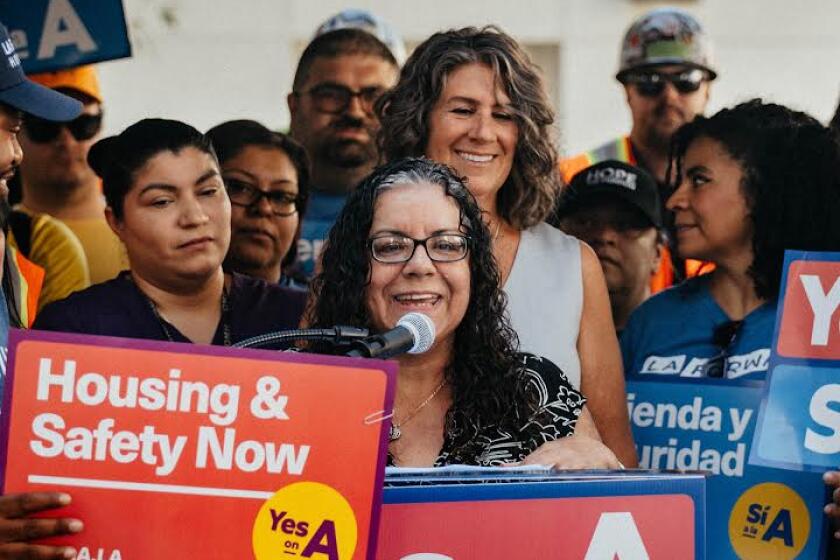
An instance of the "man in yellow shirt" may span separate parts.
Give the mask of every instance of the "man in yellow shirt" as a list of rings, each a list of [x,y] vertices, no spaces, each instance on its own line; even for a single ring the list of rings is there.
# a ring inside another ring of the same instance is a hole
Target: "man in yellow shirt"
[[[8,219],[9,227],[7,242],[26,258],[44,269],[43,283],[37,305],[39,311],[49,303],[62,299],[74,292],[90,286],[90,277],[84,250],[78,239],[68,227],[60,221],[46,214],[34,214],[17,207],[10,214]]]
[[[129,266],[124,248],[107,224],[104,216],[105,202],[98,177],[87,165],[87,151],[98,138],[102,121],[102,98],[97,75],[92,67],[84,66],[68,70],[31,76],[33,81],[77,99],[84,104],[83,114],[68,123],[56,123],[29,116],[25,118],[20,141],[26,156],[20,167],[22,183],[22,202],[19,208],[31,216],[47,214],[61,221],[79,238],[86,257],[91,282],[96,283],[110,279]]]

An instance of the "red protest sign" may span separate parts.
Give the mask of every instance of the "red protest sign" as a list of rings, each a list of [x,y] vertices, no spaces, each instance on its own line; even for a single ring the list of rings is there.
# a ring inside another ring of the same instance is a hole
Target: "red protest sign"
[[[840,312],[840,261],[816,261],[796,260],[791,263],[787,273],[787,281],[776,352],[785,357],[802,358],[840,359]]]
[[[9,373],[2,412],[3,492],[58,489],[72,494],[74,503],[57,514],[78,517],[86,523],[83,533],[61,540],[96,558],[250,558],[276,558],[281,551],[284,558],[373,558],[372,535],[376,532],[387,441],[381,424],[365,420],[391,408],[396,366],[390,363],[294,354],[234,350],[215,347],[14,331],[10,338]]]
[[[384,560],[449,560],[465,558],[497,559],[524,558],[582,559],[589,560],[612,558],[695,558],[695,504],[690,496],[677,494],[656,495],[550,498],[494,499],[454,501],[447,497],[445,501],[418,503],[389,503],[383,506],[378,557]]]

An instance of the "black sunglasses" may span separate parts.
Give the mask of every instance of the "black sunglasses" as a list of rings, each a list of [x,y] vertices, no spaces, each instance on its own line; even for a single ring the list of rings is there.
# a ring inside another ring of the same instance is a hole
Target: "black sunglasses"
[[[96,114],[83,114],[70,122],[55,122],[28,115],[24,119],[23,126],[29,139],[36,143],[47,143],[57,138],[62,127],[66,127],[74,138],[78,141],[90,140],[101,130],[102,122],[102,113]]]
[[[731,348],[741,328],[743,321],[728,321],[716,327],[713,333],[713,342],[719,349],[719,353],[707,361],[703,368],[703,373],[706,377],[717,378],[721,378],[725,377],[727,361],[730,355]]]
[[[665,88],[666,83],[670,82],[681,95],[696,92],[707,78],[706,73],[698,68],[685,71],[670,73],[651,71],[632,73],[624,77],[623,83],[635,85],[640,94],[647,97],[655,97],[661,95]]]
[[[355,91],[345,86],[334,84],[322,84],[314,87],[304,92],[295,92],[296,96],[306,95],[310,96],[316,109],[324,113],[337,114],[347,110],[353,98],[358,97],[363,110],[369,114],[373,113],[374,104],[385,91],[383,87],[370,87]]]

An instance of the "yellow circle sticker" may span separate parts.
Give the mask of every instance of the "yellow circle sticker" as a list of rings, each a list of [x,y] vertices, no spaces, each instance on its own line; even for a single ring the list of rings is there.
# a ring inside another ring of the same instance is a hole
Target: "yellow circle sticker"
[[[345,498],[330,486],[314,482],[297,482],[282,488],[264,503],[257,516],[253,527],[252,544],[256,560],[293,560],[299,558],[318,560],[350,560],[354,554],[357,542],[357,523],[353,510]]]
[[[731,511],[729,522],[729,534],[731,543],[740,560],[764,560],[770,558],[777,560],[791,560],[797,557],[804,548],[810,533],[810,518],[808,510],[802,498],[796,492],[786,485],[778,483],[762,483],[750,488],[742,494]]]

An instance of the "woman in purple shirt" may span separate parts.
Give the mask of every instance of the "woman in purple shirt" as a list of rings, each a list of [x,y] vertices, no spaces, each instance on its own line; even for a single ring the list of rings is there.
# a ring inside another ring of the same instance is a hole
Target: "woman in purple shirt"
[[[87,160],[101,178],[107,202],[106,219],[126,247],[132,269],[111,280],[82,291],[46,307],[37,318],[33,328],[79,333],[222,345],[227,345],[259,334],[297,327],[305,302],[305,294],[236,274],[226,274],[221,266],[231,240],[231,206],[223,184],[217,159],[208,139],[198,131],[182,122],[148,118],[129,127],[120,135],[104,139],[92,147]]]

